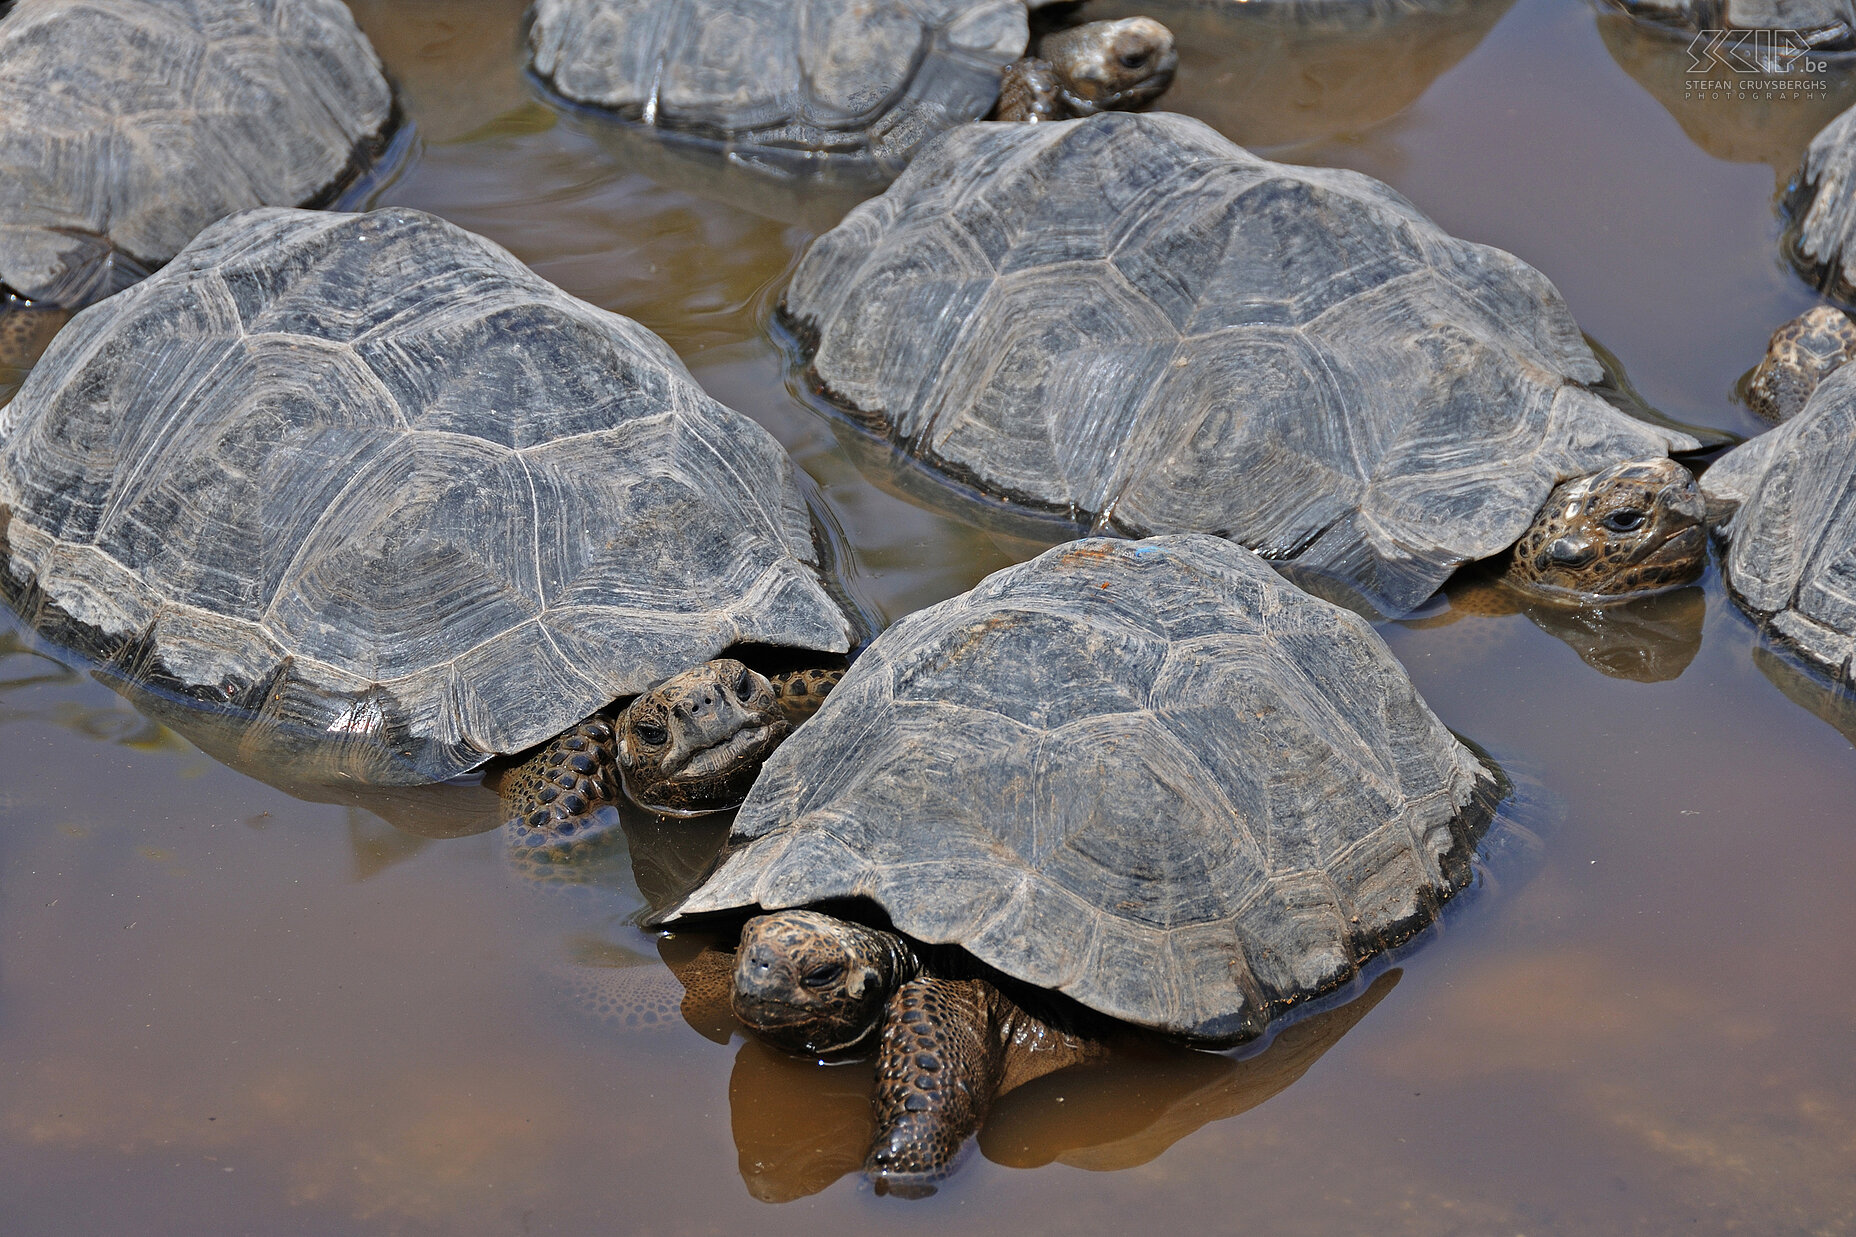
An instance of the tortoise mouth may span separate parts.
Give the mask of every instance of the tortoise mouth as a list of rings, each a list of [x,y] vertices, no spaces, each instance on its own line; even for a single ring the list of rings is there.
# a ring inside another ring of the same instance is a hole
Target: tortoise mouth
[[[674,782],[708,781],[731,773],[772,746],[777,739],[776,732],[777,723],[768,723],[738,731],[720,742],[694,752],[680,769],[670,775],[667,780]]]
[[[745,994],[737,991],[731,1000],[736,1016],[760,1038],[785,1051],[799,1055],[829,1057],[848,1053],[863,1045],[875,1028],[834,1027],[816,1009],[792,1004],[778,998]]]

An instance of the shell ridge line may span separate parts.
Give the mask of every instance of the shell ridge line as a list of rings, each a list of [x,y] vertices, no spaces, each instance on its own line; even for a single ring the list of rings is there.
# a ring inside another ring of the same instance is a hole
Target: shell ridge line
[[[777,519],[760,492],[761,487],[749,485],[729,457],[703,431],[708,427],[698,423],[695,415],[679,419],[679,425],[688,432],[692,440],[712,455],[719,466],[734,483],[732,492],[737,503],[745,496],[753,509],[759,512],[765,526],[774,530],[772,539],[778,546],[781,555],[805,562],[786,542],[784,511]],[[775,441],[772,446],[779,456],[772,463],[775,474],[783,481],[792,481],[790,459]],[[700,397],[747,423],[753,434],[766,435],[766,431],[740,414],[712,400],[698,388]]]
[[[539,501],[533,476],[526,460],[520,452],[513,452],[514,457],[521,468],[530,501],[531,519],[531,563],[534,575],[535,597],[541,612],[545,612],[549,607],[549,601],[542,578],[541,567],[542,558],[540,540],[541,515],[539,509]],[[551,635],[548,642],[553,645]]]
[[[267,630],[285,630],[278,622],[277,607],[286,592],[286,587],[296,580],[307,555],[317,539],[316,534],[323,522],[320,517],[296,548],[278,576],[279,586],[260,618],[260,622]],[[332,498],[324,512],[339,509],[356,487],[368,479],[373,470],[364,462]],[[410,438],[414,431],[402,430],[396,433],[401,440]],[[405,453],[382,450],[381,458]]]
[[[812,753],[811,777],[807,779],[808,788],[794,795],[791,805],[798,814],[784,820],[776,818],[777,823],[768,832],[790,833],[805,815],[823,810],[815,805],[807,806],[812,794],[811,788],[828,785],[854,753],[863,749],[863,741],[876,726],[879,720],[893,718],[895,699],[894,665],[882,665],[878,669],[889,678],[888,689],[881,704],[863,711],[860,727],[834,745],[838,755],[828,764],[820,762],[816,753]],[[800,752],[817,744],[789,744],[776,750],[775,759],[784,751]],[[834,696],[845,700],[842,682],[827,699],[820,713],[830,710]],[[756,788],[767,779],[757,779]],[[803,726],[798,733],[807,734]],[[752,789],[748,801],[753,802]],[[748,805],[744,802],[743,815]]]
[[[248,352],[235,346],[224,351],[206,372],[174,394],[165,415],[157,423],[138,426],[133,437],[138,443],[171,441],[171,432],[192,410],[190,396],[221,375],[227,367],[249,359]],[[96,536],[100,539],[122,516],[126,507],[146,493],[142,480],[154,467],[154,451],[130,452],[126,469],[112,481],[108,498],[98,514]],[[154,368],[142,385],[144,390],[158,390],[154,380],[172,360],[183,364],[185,360],[175,350],[163,349]]]

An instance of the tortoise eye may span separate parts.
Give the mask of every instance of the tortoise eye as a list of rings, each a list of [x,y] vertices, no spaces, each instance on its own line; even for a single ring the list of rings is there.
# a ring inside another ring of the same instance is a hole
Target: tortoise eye
[[[745,700],[753,695],[753,671],[743,666],[734,686],[734,692],[739,699]]]
[[[1139,52],[1123,52],[1118,57],[1119,63],[1124,67],[1130,69],[1138,69],[1146,63],[1150,54],[1144,50]]]
[[[1619,533],[1634,531],[1642,526],[1646,518],[1646,513],[1641,510],[1632,508],[1625,508],[1613,512],[1602,518],[1601,522],[1608,530]]]
[[[652,722],[640,721],[635,724],[634,729],[639,738],[648,745],[655,747],[661,745],[668,740],[668,731],[664,726]]]
[[[802,982],[805,987],[813,989],[824,988],[836,982],[844,973],[844,965],[840,962],[834,962],[810,970],[803,975]]]

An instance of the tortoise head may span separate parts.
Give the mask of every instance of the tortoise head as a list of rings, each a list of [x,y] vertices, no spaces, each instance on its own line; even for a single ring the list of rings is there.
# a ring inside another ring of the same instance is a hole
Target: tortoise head
[[[1620,599],[1662,591],[1692,581],[1702,572],[1706,556],[1705,507],[1691,472],[1666,456],[1625,461],[1592,475],[1560,483],[1515,546],[1504,579],[1523,590],[1551,598]]]
[[[1106,110],[1132,110],[1152,101],[1171,84],[1178,60],[1171,31],[1160,23],[1144,16],[1119,20],[1093,22],[1049,34],[1039,43],[1038,54],[1052,66],[1069,107],[1076,115],[1085,116]]]
[[[913,977],[918,968],[913,955],[898,936],[813,911],[790,910],[754,917],[744,926],[736,956],[732,1000],[735,1016],[769,1042],[787,1051],[810,1056],[828,1056],[853,1049],[880,1029],[887,1003],[897,987]]]
[[[644,808],[672,815],[695,815],[739,806],[767,756],[791,730],[767,679],[734,659],[717,659],[672,677],[633,700],[616,720],[618,762],[626,794]]]

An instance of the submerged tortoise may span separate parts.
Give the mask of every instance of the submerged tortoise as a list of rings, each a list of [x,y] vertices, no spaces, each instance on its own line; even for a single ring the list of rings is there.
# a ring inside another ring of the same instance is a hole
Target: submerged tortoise
[[[1473,852],[1505,792],[1505,779],[1449,733],[1369,626],[1356,615],[1302,593],[1247,551],[1213,537],[1184,535],[1134,542],[1106,538],[1065,544],[895,625],[866,649],[818,714],[769,760],[734,824],[724,863],[664,920],[757,907],[784,911],[744,928],[734,977],[736,1014],[777,1045],[813,1056],[852,1050],[879,1035],[878,1137],[866,1169],[898,1184],[942,1173],[999,1090],[1101,1052],[1115,1025],[1130,1024],[1201,1045],[1227,1045],[1258,1037],[1289,1009],[1350,986],[1373,957],[1421,931],[1471,878]],[[856,910],[866,924],[791,909],[823,904]]]
[[[1843,686],[1856,686],[1856,452],[1856,368],[1845,365],[1823,378],[1801,410],[1777,427],[1749,441],[1712,463],[1700,480],[1724,547],[1723,571],[1730,593],[1766,630]]]
[[[1002,119],[1047,119],[1143,105],[1165,89],[1177,64],[1171,34],[1145,17],[1094,23],[1044,36],[1034,57],[1026,57],[1029,35],[1025,0],[535,0],[529,41],[533,71],[559,96],[667,134],[694,138],[793,166],[894,176],[927,138],[1000,107]]]
[[[1667,453],[1696,448],[1693,438],[1622,414],[1590,387],[1605,375],[1552,284],[1510,254],[1448,236],[1387,187],[1359,173],[1267,163],[1185,116],[1116,114],[1039,126],[971,125],[946,136],[882,196],[861,206],[805,253],[781,302],[812,386],[830,402],[945,476],[991,497],[1131,535],[1194,530],[1224,535],[1306,575],[1334,580],[1389,616],[1413,610],[1459,565],[1515,547],[1512,578],[1544,594],[1572,597],[1643,592],[1681,584],[1701,571],[1706,541],[1692,478]]]
[[[370,45],[340,0],[20,0],[0,18],[0,365],[24,363],[42,342],[39,331],[5,325],[7,314],[64,314],[113,293],[166,262],[210,222],[251,206],[329,205],[383,152],[395,119],[392,94]]]
[[[722,652],[825,664],[849,646],[848,618],[820,579],[812,523],[790,460],[769,433],[705,395],[666,345],[634,322],[568,297],[490,242],[413,209],[351,215],[264,208],[213,225],[156,276],[76,316],[0,416],[0,591],[37,630],[98,660],[112,677],[247,721],[245,748],[283,780],[401,783],[444,779],[567,731],[561,768],[539,766],[535,777],[568,777],[538,806],[572,814],[580,792],[572,747],[614,742],[607,706],[693,668],[632,707],[616,740],[628,755],[625,776],[642,801],[665,810],[697,810],[743,793],[743,768],[786,729],[768,682]]]

